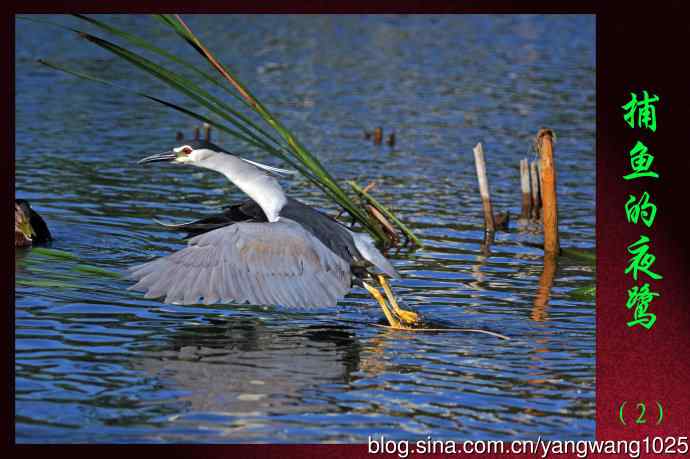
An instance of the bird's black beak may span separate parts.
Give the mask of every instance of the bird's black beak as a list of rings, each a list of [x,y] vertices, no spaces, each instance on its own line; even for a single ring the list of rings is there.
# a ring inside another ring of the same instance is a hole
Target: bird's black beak
[[[173,151],[168,151],[166,152],[152,155],[144,158],[138,161],[138,165],[154,162],[171,162],[177,158],[177,154]]]

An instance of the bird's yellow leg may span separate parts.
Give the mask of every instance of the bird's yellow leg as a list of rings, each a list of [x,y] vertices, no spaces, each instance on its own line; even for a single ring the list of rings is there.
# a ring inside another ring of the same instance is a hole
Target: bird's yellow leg
[[[389,308],[383,295],[374,287],[370,285],[366,282],[362,282],[364,286],[368,291],[377,301],[381,307],[385,316],[389,323],[392,328],[405,328],[395,316]]]
[[[377,275],[378,281],[382,287],[386,295],[395,315],[399,318],[402,323],[407,326],[415,325],[419,320],[419,316],[417,313],[400,308],[390,286],[387,281],[382,275]]]

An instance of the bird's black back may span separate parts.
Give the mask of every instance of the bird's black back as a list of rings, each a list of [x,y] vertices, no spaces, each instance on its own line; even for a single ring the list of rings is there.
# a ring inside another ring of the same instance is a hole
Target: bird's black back
[[[356,247],[351,233],[346,227],[334,219],[312,207],[292,198],[288,198],[288,204],[281,210],[280,215],[295,221],[299,223],[326,246],[343,259],[350,263],[360,258],[359,253]]]
[[[280,212],[280,216],[290,219],[298,223],[318,239],[327,247],[350,264],[361,258],[354,242],[352,235],[346,227],[327,215],[293,198],[288,198],[287,203]],[[255,201],[249,199],[243,202],[225,207],[222,213],[215,214],[178,227],[188,232],[187,237],[192,237],[219,228],[243,221],[264,222],[268,221],[262,209]]]

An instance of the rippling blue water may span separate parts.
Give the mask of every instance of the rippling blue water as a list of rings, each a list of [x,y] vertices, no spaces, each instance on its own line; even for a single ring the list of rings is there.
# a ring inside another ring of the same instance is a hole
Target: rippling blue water
[[[542,242],[539,232],[512,222],[512,231],[498,233],[490,255],[482,255],[483,222],[471,148],[480,140],[484,146],[495,209],[520,213],[518,161],[531,153],[531,141],[540,126],[555,129],[561,240],[567,247],[594,248],[595,71],[594,16],[459,16],[189,16],[190,26],[341,180],[378,181],[374,194],[409,224],[427,245],[423,250],[388,253],[403,277],[392,285],[401,300],[428,318],[457,326],[489,328],[512,337],[508,342],[477,334],[392,332],[371,325],[382,320],[379,308],[363,290],[357,288],[334,310],[294,311],[256,306],[169,306],[126,290],[131,282],[84,269],[84,264],[114,272],[183,247],[181,236],[153,223],[154,215],[177,221],[190,219],[242,197],[235,188],[215,174],[174,167],[138,167],[135,160],[173,144],[176,130],[190,134],[197,123],[140,98],[57,73],[35,63],[41,57],[101,74],[124,86],[183,101],[170,90],[65,30],[19,20],[16,26],[16,196],[28,199],[47,221],[56,239],[50,248],[71,252],[75,258],[56,258],[32,249],[16,251],[16,437],[18,442],[326,442],[364,442],[370,434],[397,438],[478,439],[549,438],[590,439],[594,436],[595,301],[573,295],[573,290],[594,282],[594,267],[576,259],[560,258],[552,283],[540,251],[527,244]],[[202,63],[158,22],[142,16],[115,16],[112,23],[150,38],[163,47]],[[284,182],[290,194],[330,212],[335,211],[319,192],[302,180]],[[396,147],[374,146],[361,134],[378,126],[397,135]],[[218,142],[253,159],[279,163],[224,136]],[[76,25],[76,19],[54,16],[47,19]]]

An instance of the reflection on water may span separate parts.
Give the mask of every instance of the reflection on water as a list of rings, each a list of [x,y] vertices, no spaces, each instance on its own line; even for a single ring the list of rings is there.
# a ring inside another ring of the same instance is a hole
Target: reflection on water
[[[237,190],[213,173],[173,167],[137,168],[136,159],[169,146],[179,129],[191,133],[195,123],[145,101],[53,72],[34,64],[39,56],[79,65],[134,88],[181,100],[148,78],[133,78],[132,68],[61,31],[19,21],[16,34],[16,174],[18,196],[29,200],[47,221],[55,238],[50,248],[71,253],[73,258],[32,250],[16,252],[16,430],[18,442],[127,442],[198,441],[363,442],[369,434],[417,440],[431,433],[436,439],[592,438],[594,433],[594,304],[571,293],[595,280],[592,265],[567,257],[544,263],[535,226],[519,224],[485,241],[481,203],[476,188],[472,148],[480,140],[484,146],[495,209],[520,212],[519,159],[530,154],[531,137],[545,124],[557,132],[556,154],[562,244],[569,247],[594,248],[594,18],[571,16],[255,16],[192,16],[190,24],[341,180],[378,181],[374,195],[395,209],[424,241],[423,251],[401,250],[388,254],[403,277],[392,284],[404,306],[418,310],[428,319],[465,328],[486,328],[512,337],[510,342],[479,334],[394,332],[371,325],[381,320],[380,308],[359,288],[334,309],[294,310],[257,306],[167,306],[125,289],[132,284],[119,276],[127,267],[181,248],[180,236],[152,222],[155,216],[187,221],[241,197]],[[115,24],[145,33],[166,49],[177,50],[178,40],[146,17],[114,17]],[[335,214],[335,209],[304,180],[283,182],[290,194]],[[378,126],[396,134],[396,147],[371,145],[362,132]],[[215,140],[250,158],[280,165],[262,154],[223,137]],[[194,51],[183,48],[186,57],[196,59]]]
[[[552,256],[544,256],[543,260],[544,268],[538,282],[539,287],[536,295],[534,299],[534,307],[531,316],[532,320],[539,322],[546,320],[548,317],[547,311],[550,295],[554,280],[557,267],[557,258]]]
[[[242,429],[250,436],[252,429],[263,426],[270,430],[270,419],[265,418],[269,412],[300,413],[305,411],[305,406],[299,403],[301,394],[321,384],[346,384],[350,382],[352,372],[357,370],[359,365],[359,348],[352,330],[336,326],[307,326],[303,329],[287,332],[271,330],[259,321],[247,319],[239,321],[219,321],[208,326],[197,326],[179,330],[172,338],[171,348],[144,353],[135,366],[169,386],[188,393],[180,398],[194,414],[192,421],[205,418],[213,419],[212,426],[221,429],[230,429],[239,434]],[[187,416],[176,414],[170,420],[183,425],[190,421]]]

